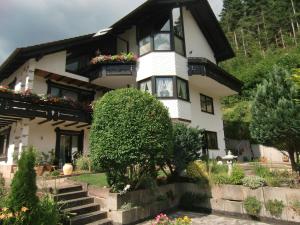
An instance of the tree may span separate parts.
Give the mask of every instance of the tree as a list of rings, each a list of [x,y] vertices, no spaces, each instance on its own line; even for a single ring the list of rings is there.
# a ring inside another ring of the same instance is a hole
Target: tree
[[[169,158],[168,162],[168,166],[173,176],[176,177],[184,170],[186,169],[188,164],[193,161],[200,159],[201,151],[205,144],[204,135],[204,130],[196,128],[189,127],[186,125],[181,123],[177,123],[173,125],[173,141],[174,151],[172,157]]]
[[[39,200],[36,194],[37,190],[36,179],[36,173],[34,169],[35,161],[35,154],[34,150],[31,146],[29,149],[23,151],[20,158],[18,162],[18,170],[14,176],[11,186],[11,191],[8,198],[8,205],[7,203],[8,208],[14,212],[20,212],[23,206],[29,210],[28,217],[25,218],[24,224],[38,224],[36,218],[36,213],[38,208]]]
[[[252,112],[252,120],[250,125],[250,129],[252,137],[261,143],[274,146],[282,150],[287,150],[289,154],[293,170],[297,170],[295,158],[295,153],[299,152],[300,136],[300,108],[298,103],[297,105],[295,99],[297,96],[297,91],[295,86],[290,78],[291,76],[287,71],[276,66],[273,71],[269,74],[269,78],[263,81],[263,83],[258,86],[253,102],[251,110]]]
[[[141,184],[141,182],[145,177],[156,178],[156,165],[161,166],[165,164],[167,158],[169,158],[172,152],[172,125],[168,111],[163,104],[154,97],[147,93],[142,92],[136,89],[119,89],[105,94],[101,99],[97,101],[94,109],[93,120],[90,137],[90,153],[92,162],[94,166],[103,168],[106,171],[109,185],[116,190],[122,190],[127,184],[131,185],[131,189],[137,189]]]

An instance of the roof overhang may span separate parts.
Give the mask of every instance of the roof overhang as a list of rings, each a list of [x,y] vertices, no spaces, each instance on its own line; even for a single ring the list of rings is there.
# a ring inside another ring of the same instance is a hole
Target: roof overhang
[[[211,8],[207,0],[149,0],[121,19],[111,26],[108,32],[103,35],[95,36],[95,33],[72,38],[52,42],[21,48],[17,48],[0,67],[0,81],[6,78],[28,60],[32,58],[39,59],[45,55],[71,48],[77,45],[88,43],[110,37],[112,35],[116,35],[122,33],[133,26],[138,24],[142,17],[144,21],[145,19],[149,18],[159,10],[164,9],[171,8],[178,5],[186,6],[191,12],[211,47],[218,62],[234,57],[234,53],[225,35],[220,26],[218,21]]]
[[[234,91],[238,93],[240,93],[243,85],[243,82],[238,79],[207,59],[203,58],[188,58],[189,76],[195,75],[199,75],[206,76],[229,88]]]

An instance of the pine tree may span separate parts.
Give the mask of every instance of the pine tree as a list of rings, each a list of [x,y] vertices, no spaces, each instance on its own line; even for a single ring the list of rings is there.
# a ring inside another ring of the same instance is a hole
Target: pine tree
[[[11,191],[9,197],[8,203],[8,207],[15,212],[20,211],[22,207],[26,207],[30,210],[36,210],[38,206],[39,199],[36,195],[37,190],[36,179],[36,173],[34,169],[35,161],[35,155],[34,150],[31,146],[29,149],[22,152],[20,160],[18,162],[18,170],[14,176],[11,186]]]
[[[291,79],[291,75],[286,70],[276,67],[267,80],[264,80],[262,84],[258,86],[256,94],[253,101],[252,110],[252,119],[250,127],[251,136],[260,143],[273,146],[278,148],[281,150],[286,150],[289,154],[293,170],[297,170],[295,157],[295,153],[299,153],[300,137],[300,106],[296,103],[297,93],[296,88]]]

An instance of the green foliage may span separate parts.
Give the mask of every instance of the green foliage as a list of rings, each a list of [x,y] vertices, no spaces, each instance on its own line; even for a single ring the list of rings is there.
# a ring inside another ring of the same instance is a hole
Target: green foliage
[[[198,203],[198,205],[202,202],[206,201],[208,198],[208,196],[204,193],[203,193],[186,192],[181,196],[180,201],[180,203],[179,204],[182,209],[187,210],[193,210],[193,207],[197,206]]]
[[[170,161],[170,164],[175,165],[175,170],[176,174],[180,174],[184,170],[187,168],[187,164],[200,158],[201,150],[204,145],[204,131],[197,128],[193,128],[181,123],[177,123],[173,125],[173,134],[174,150],[173,157]]]
[[[86,183],[90,185],[96,186],[97,187],[101,187],[108,186],[107,182],[107,178],[105,174],[104,173],[101,173],[97,174],[84,174],[77,176],[72,177],[71,179],[76,181]]]
[[[119,89],[105,94],[101,99],[97,101],[94,108],[93,121],[90,136],[90,156],[94,166],[103,168],[107,173],[108,184],[116,190],[123,189],[126,185],[130,184],[132,189],[138,188],[141,178],[145,176],[156,177],[155,165],[163,166],[172,153],[172,124],[167,110],[162,103],[153,96],[135,89]]]
[[[91,171],[91,161],[89,157],[87,156],[81,155],[80,157],[76,159],[76,169],[83,171]]]
[[[6,187],[5,186],[5,179],[4,179],[2,174],[0,172],[0,208],[4,207],[6,203],[7,191]]]
[[[274,200],[268,200],[266,204],[265,203],[266,210],[270,212],[270,214],[276,217],[280,217],[282,213],[284,206],[283,201],[280,201],[276,199]]]
[[[237,185],[243,184],[242,183],[242,181],[245,176],[244,170],[240,166],[236,165],[233,166],[232,174],[230,178],[230,184]]]
[[[60,224],[60,223],[63,218],[59,210],[61,210],[60,209],[59,205],[55,202],[53,198],[47,195],[43,197],[42,197],[40,201],[39,208],[39,216],[38,221],[39,219],[39,225],[56,225]]]
[[[292,209],[299,215],[300,215],[300,201],[298,200],[294,200],[291,204]]]
[[[261,202],[260,201],[255,198],[257,197],[247,197],[244,202],[244,206],[247,213],[252,216],[258,216],[261,210],[262,206]]]
[[[228,169],[228,166],[225,164],[217,164],[217,163],[214,159],[214,162],[213,160],[211,164],[210,162],[210,173],[214,174],[227,173]]]
[[[249,187],[251,189],[256,189],[265,185],[266,182],[265,179],[258,176],[248,176],[244,178],[243,177],[242,184],[243,182],[243,186]]]
[[[9,195],[8,203],[8,207],[14,211],[19,211],[22,207],[26,207],[30,209],[36,209],[38,204],[38,198],[36,195],[37,190],[36,181],[36,173],[34,169],[35,161],[35,154],[33,146],[22,152],[20,160],[18,162],[18,169],[12,181],[11,187],[11,191]]]
[[[245,176],[244,171],[240,166],[236,165],[233,166],[232,175],[230,176],[228,176],[228,174],[224,172],[218,173],[213,173],[211,174],[211,178],[213,183],[218,185],[223,184],[228,184],[237,185],[242,184],[242,181]]]
[[[296,147],[300,142],[300,113],[299,115],[300,106],[296,104],[295,99],[297,95],[297,92],[293,83],[290,79],[290,74],[285,70],[277,67],[270,73],[270,77],[266,80],[264,80],[262,84],[258,86],[256,94],[254,98],[251,111],[252,111],[252,120],[250,125],[250,129],[252,137],[262,144],[272,145],[281,149],[286,149],[289,153],[293,169],[295,170],[295,161],[294,154],[297,150]]]
[[[272,174],[269,168],[266,167],[261,165],[260,163],[254,163],[253,165],[253,169],[256,176],[264,178],[270,177]]]
[[[209,183],[209,178],[207,170],[207,166],[205,162],[197,160],[197,161],[190,162],[187,167],[186,172],[187,177],[195,181],[200,185],[203,186],[207,186]]]
[[[208,179],[207,167],[205,162],[199,161],[193,161],[188,164],[186,172],[188,177],[195,180],[202,179]]]

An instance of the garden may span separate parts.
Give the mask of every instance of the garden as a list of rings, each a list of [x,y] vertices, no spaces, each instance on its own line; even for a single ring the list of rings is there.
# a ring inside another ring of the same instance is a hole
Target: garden
[[[181,123],[172,123],[167,108],[153,96],[135,89],[127,88],[108,92],[94,104],[93,121],[90,134],[90,154],[78,157],[74,166],[76,176],[69,178],[74,182],[85,183],[88,187],[97,189],[110,188],[104,198],[106,208],[114,222],[125,224],[134,223],[156,215],[157,224],[189,224],[189,218],[183,218],[170,221],[162,212],[179,208],[189,210],[230,213],[237,215],[248,215],[252,218],[267,218],[298,223],[300,219],[299,175],[297,171],[275,170],[263,166],[258,162],[251,162],[251,175],[246,176],[243,167],[236,162],[230,171],[228,165],[220,160],[210,160],[202,150],[206,149],[205,132],[201,129],[191,127]],[[41,154],[36,150],[30,148],[23,152],[18,162],[18,170],[13,179],[10,190],[6,190],[1,181],[1,212],[0,217],[4,224],[59,224],[71,216],[61,213],[59,204],[54,201],[48,189],[37,192],[36,176],[39,171],[37,166],[54,163],[53,153]],[[54,179],[56,189],[56,181],[62,173],[52,167],[49,172],[43,174],[45,180]],[[164,223],[165,219],[170,222]]]

